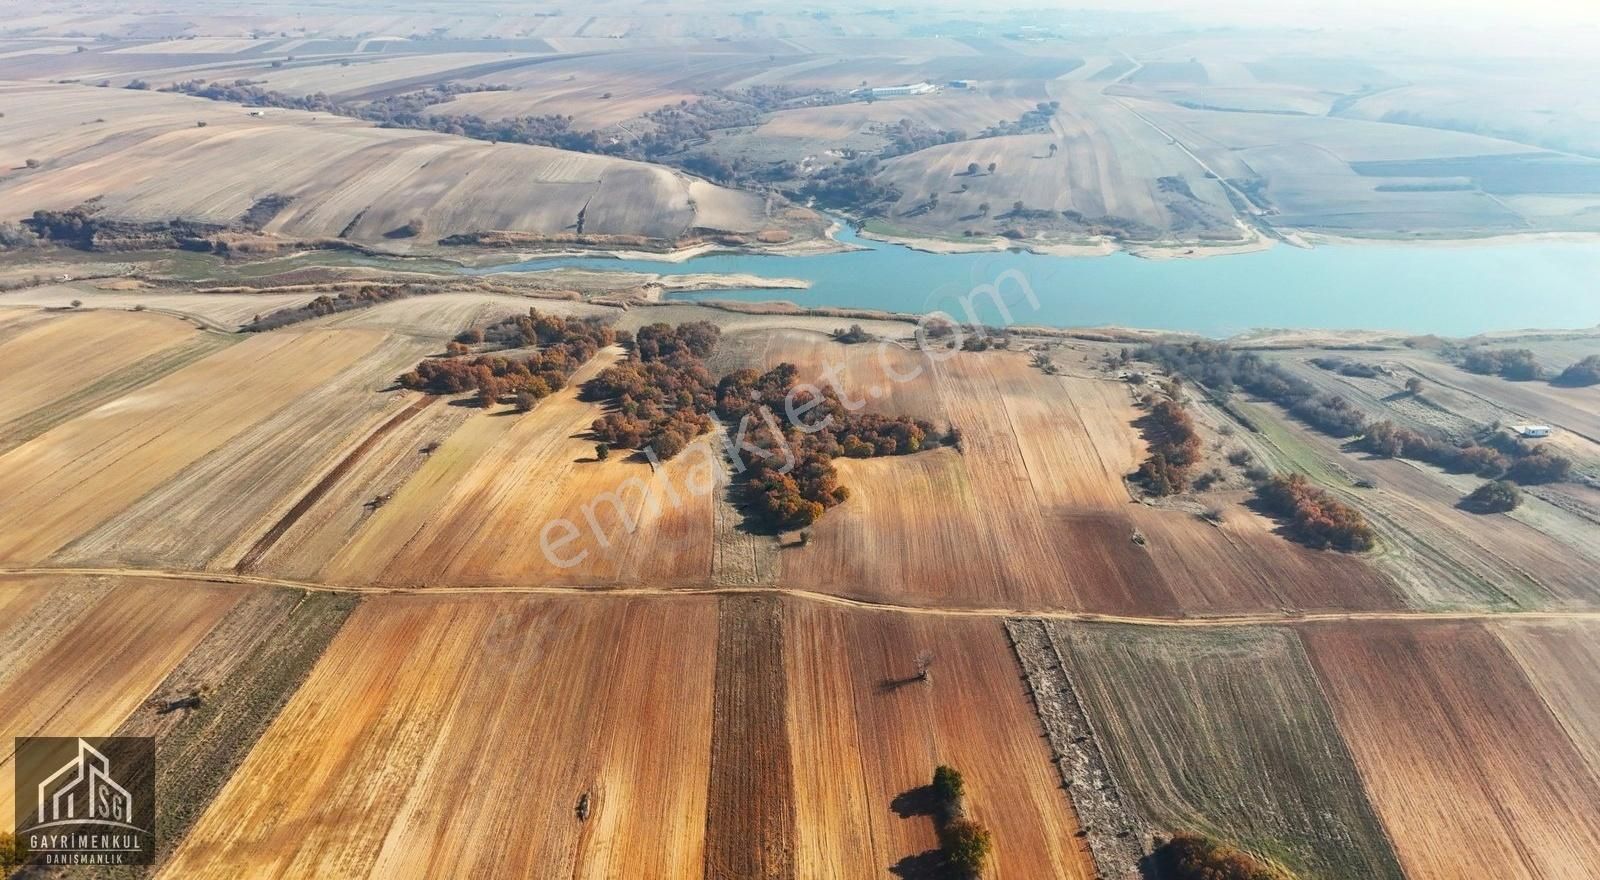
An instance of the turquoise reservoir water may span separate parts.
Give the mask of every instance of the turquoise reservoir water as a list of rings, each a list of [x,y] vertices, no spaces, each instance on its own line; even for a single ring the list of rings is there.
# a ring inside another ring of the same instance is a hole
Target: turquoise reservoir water
[[[479,271],[531,271],[562,267],[628,270],[663,274],[738,273],[811,280],[809,290],[736,290],[674,295],[674,299],[788,300],[807,307],[864,308],[913,313],[944,310],[963,322],[973,320],[960,305],[963,297],[976,303],[976,314],[984,323],[1007,323],[990,296],[968,297],[976,286],[999,283],[1013,323],[1068,327],[1119,326],[1191,332],[1221,337],[1259,328],[1366,329],[1462,336],[1493,330],[1577,328],[1600,326],[1600,245],[1573,243],[1485,243],[1448,246],[1368,244],[1303,249],[1281,246],[1260,253],[1159,261],[1126,256],[1058,257],[1016,252],[938,255],[860,239],[847,229],[838,238],[868,250],[812,256],[710,255],[679,263],[587,257],[541,259]],[[1022,284],[1039,304],[1034,309]]]

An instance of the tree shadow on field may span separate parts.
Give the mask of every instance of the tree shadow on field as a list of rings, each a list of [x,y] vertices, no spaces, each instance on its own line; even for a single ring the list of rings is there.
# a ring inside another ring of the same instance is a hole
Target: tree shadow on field
[[[906,819],[918,816],[933,816],[937,811],[938,801],[932,785],[923,785],[900,793],[891,802],[891,808],[899,818]]]
[[[878,681],[877,690],[881,693],[891,693],[900,689],[926,680],[925,676],[918,674],[899,678],[886,678]]]
[[[889,873],[904,880],[948,880],[953,877],[944,854],[940,849],[932,849],[904,857],[888,868]],[[933,785],[921,785],[900,793],[890,802],[891,810],[902,820],[928,816],[937,822],[939,814],[939,801]]]
[[[890,874],[905,880],[950,880],[954,877],[949,870],[943,853],[937,848],[913,855],[904,857],[889,868]]]

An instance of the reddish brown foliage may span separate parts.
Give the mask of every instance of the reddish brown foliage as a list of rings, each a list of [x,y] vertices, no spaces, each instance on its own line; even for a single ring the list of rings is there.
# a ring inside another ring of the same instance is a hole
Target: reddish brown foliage
[[[1159,848],[1155,856],[1164,880],[1292,880],[1286,872],[1262,862],[1248,853],[1193,833],[1181,833]]]
[[[660,322],[640,329],[633,341],[631,360],[603,370],[586,388],[591,395],[616,402],[616,410],[593,422],[592,430],[598,440],[618,448],[650,448],[662,461],[674,457],[697,436],[710,430],[713,405],[713,379],[701,360],[713,350],[720,335],[718,327],[707,322],[694,322],[674,327]]]
[[[745,368],[723,377],[717,388],[717,409],[724,418],[738,423],[738,437],[748,449],[740,449],[741,461],[749,469],[748,496],[765,518],[778,528],[801,528],[811,524],[828,508],[848,498],[848,489],[840,485],[831,459],[839,456],[868,457],[914,453],[934,444],[939,438],[931,423],[906,417],[852,412],[831,388],[796,383],[797,368],[786,362],[763,374]]]
[[[1272,513],[1289,520],[1289,530],[1298,539],[1314,547],[1332,547],[1342,550],[1365,550],[1374,546],[1375,533],[1360,513],[1312,485],[1301,474],[1292,474],[1287,477],[1275,477],[1257,486],[1257,496]]]
[[[528,315],[508,319],[490,327],[487,336],[493,341],[515,340],[518,345],[540,343],[540,350],[521,359],[492,355],[469,356],[472,348],[459,340],[446,346],[450,357],[426,359],[399,378],[401,386],[443,395],[475,390],[482,405],[488,407],[508,395],[538,400],[564,387],[571,374],[603,347],[615,342],[614,331],[595,320],[567,319],[530,310]]]
[[[1177,401],[1163,398],[1152,406],[1148,415],[1139,422],[1152,454],[1140,467],[1137,476],[1153,494],[1161,496],[1183,492],[1188,487],[1188,471],[1200,458],[1202,442],[1194,427],[1192,418]]]

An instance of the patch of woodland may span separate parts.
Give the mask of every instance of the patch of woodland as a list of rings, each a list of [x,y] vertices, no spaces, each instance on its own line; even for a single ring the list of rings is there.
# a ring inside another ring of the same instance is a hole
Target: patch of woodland
[[[1488,432],[1485,444],[1474,440],[1458,443],[1443,440],[1384,421],[1366,426],[1364,435],[1354,444],[1356,448],[1381,457],[1402,458],[1426,462],[1456,473],[1469,473],[1491,479],[1502,478],[1526,485],[1565,481],[1571,476],[1572,461],[1542,446],[1529,443],[1500,432]]]
[[[382,285],[364,285],[356,290],[343,290],[334,295],[322,294],[302,305],[286,307],[264,315],[256,315],[251,321],[240,328],[241,332],[262,332],[328,315],[370,307],[384,302],[437,292],[437,286],[421,284]]]
[[[1453,358],[1467,371],[1483,375],[1496,375],[1515,381],[1530,381],[1544,377],[1544,371],[1531,350],[1525,349],[1449,348],[1444,351],[1445,356]]]
[[[522,345],[537,345],[539,349],[526,355],[514,356],[475,352],[473,345],[458,340],[450,343],[445,356],[425,359],[398,379],[399,384],[409,389],[444,395],[475,391],[480,405],[488,408],[512,396],[520,410],[530,410],[543,398],[565,387],[572,374],[604,347],[617,343],[619,334],[598,318],[569,318],[541,313],[532,307],[527,315],[510,318],[481,330],[482,337],[470,330],[463,336],[488,340],[492,332],[499,339],[515,339]]]
[[[1160,497],[1182,493],[1189,488],[1191,469],[1202,457],[1202,439],[1195,427],[1192,417],[1175,397],[1159,397],[1153,393],[1146,393],[1141,402],[1146,408],[1146,414],[1136,421],[1151,452],[1134,477],[1150,494]]]
[[[725,375],[717,385],[717,413],[738,428],[738,435],[766,455],[741,449],[747,499],[769,525],[782,529],[804,528],[850,495],[847,487],[840,485],[833,459],[840,457],[863,458],[910,454],[943,445],[959,444],[959,434],[953,430],[942,434],[927,420],[853,411],[833,388],[797,383],[797,367],[786,362],[762,374],[748,368]]]
[[[59,211],[39,210],[20,222],[36,239],[53,244],[89,251],[116,251],[177,248],[208,252],[216,251],[215,236],[231,231],[229,226],[176,219],[165,221],[134,221],[109,218],[101,214],[98,203],[91,201],[76,207]]]
[[[674,326],[660,322],[642,327],[631,339],[629,359],[604,370],[584,388],[587,396],[609,402],[613,410],[592,424],[594,438],[610,447],[636,450],[651,449],[659,460],[669,460],[714,426],[715,381],[705,364],[721,336],[717,325],[701,321]]]
[[[735,428],[733,448],[746,497],[758,519],[775,529],[805,528],[849,495],[840,483],[832,459],[842,456],[861,458],[908,454],[960,439],[954,431],[941,434],[929,422],[913,418],[851,411],[835,390],[797,382],[798,368],[785,362],[764,373],[744,368],[714,380],[705,363],[719,340],[719,328],[705,321],[675,326],[662,323],[642,327],[630,341],[630,358],[601,372],[584,390],[589,397],[609,402],[612,410],[592,424],[593,438],[611,448],[649,450],[659,461],[679,454],[696,437],[712,429],[717,416]]]
[[[532,115],[489,119],[476,114],[448,112],[446,106],[461,94],[510,90],[511,86],[446,82],[427,88],[367,101],[344,100],[321,92],[297,95],[274,91],[248,79],[212,83],[199,79],[171,84],[164,91],[258,107],[320,112],[364,120],[384,127],[431,131],[496,143],[529,144],[644,161],[669,162],[722,183],[759,182],[792,176],[768,163],[750,163],[690,152],[691,148],[705,144],[715,132],[758,125],[770,111],[842,103],[853,99],[844,92],[775,85],[712,91],[643,114],[643,124],[626,129],[589,130],[573,128],[573,116],[558,114]]]
[[[867,331],[859,324],[852,324],[848,329],[840,328],[833,331],[831,335],[834,341],[843,344],[860,344],[878,341],[879,337]]]
[[[1322,370],[1334,372],[1347,377],[1372,378],[1387,374],[1387,370],[1381,366],[1360,361],[1355,361],[1340,357],[1325,356],[1310,359],[1310,363]]]
[[[1444,356],[1454,359],[1463,369],[1482,375],[1495,375],[1514,381],[1548,380],[1551,384],[1564,387],[1583,387],[1600,384],[1600,355],[1590,355],[1568,366],[1559,373],[1553,375],[1540,364],[1531,350],[1519,349],[1464,348],[1457,346],[1446,346],[1441,352]]]
[[[1360,512],[1313,485],[1302,474],[1294,473],[1287,476],[1273,476],[1256,485],[1256,499],[1265,511],[1284,521],[1286,533],[1300,542],[1318,549],[1331,548],[1344,551],[1364,551],[1374,546],[1376,536],[1370,525]]]
[[[1264,862],[1252,854],[1198,834],[1185,832],[1159,843],[1150,858],[1152,869],[1151,874],[1158,880],[1294,880],[1293,876],[1282,869]]]
[[[1564,369],[1562,373],[1551,380],[1553,384],[1568,387],[1585,387],[1600,384],[1600,355],[1590,355]]]
[[[1223,343],[1197,341],[1181,343],[1162,343],[1142,348],[1139,357],[1202,385],[1226,399],[1237,387],[1285,407],[1294,417],[1325,434],[1340,439],[1356,437],[1355,447],[1384,457],[1400,457],[1432,463],[1449,470],[1494,478],[1504,476],[1522,484],[1565,481],[1571,472],[1571,461],[1545,448],[1524,443],[1502,433],[1490,431],[1484,444],[1474,440],[1455,443],[1396,426],[1390,421],[1371,423],[1343,396],[1318,393],[1315,386],[1253,352],[1238,352]]]

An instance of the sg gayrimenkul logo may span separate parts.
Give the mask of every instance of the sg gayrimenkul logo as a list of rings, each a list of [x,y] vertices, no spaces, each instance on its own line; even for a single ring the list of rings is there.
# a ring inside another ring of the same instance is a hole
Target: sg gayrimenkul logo
[[[16,739],[16,843],[19,857],[26,863],[49,865],[149,865],[155,853],[154,739],[141,737],[25,737]]]

